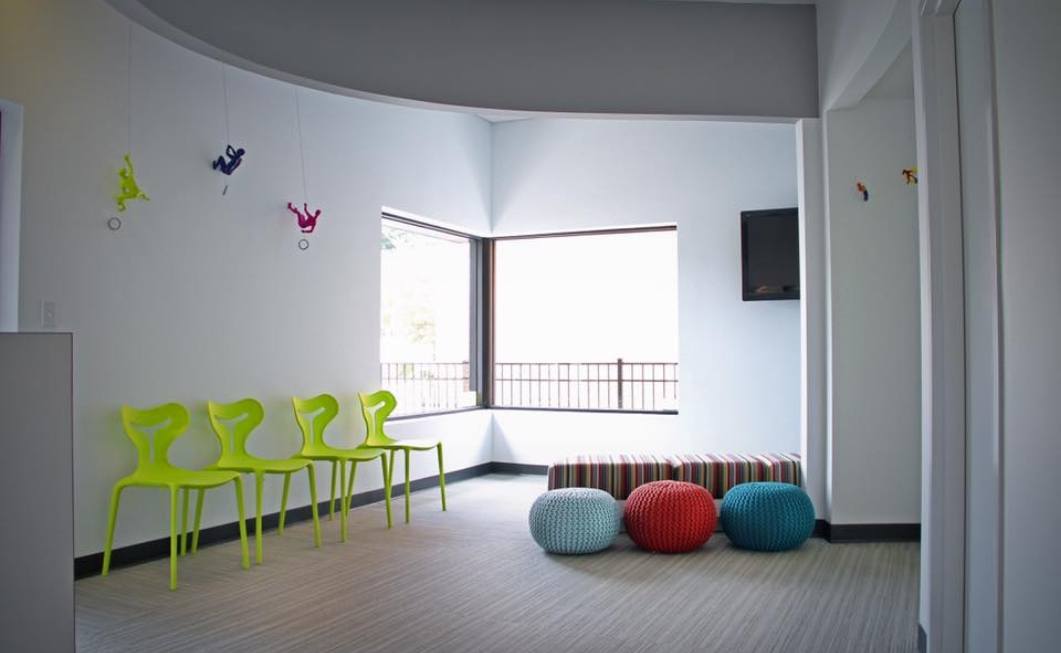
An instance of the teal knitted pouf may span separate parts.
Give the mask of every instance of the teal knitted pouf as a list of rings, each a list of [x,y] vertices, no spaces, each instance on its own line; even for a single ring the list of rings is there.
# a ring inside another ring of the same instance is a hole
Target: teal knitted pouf
[[[751,482],[737,485],[727,492],[723,500],[720,512],[721,523],[728,538],[736,547],[760,551],[779,551],[797,548],[812,534],[815,523],[815,512],[811,500],[801,488],[792,484],[772,482]]]
[[[596,552],[610,547],[618,534],[620,523],[620,512],[615,499],[605,491],[587,488],[565,488],[548,491],[538,497],[532,505],[529,516],[530,533],[535,540],[546,552],[564,554],[582,554]]]

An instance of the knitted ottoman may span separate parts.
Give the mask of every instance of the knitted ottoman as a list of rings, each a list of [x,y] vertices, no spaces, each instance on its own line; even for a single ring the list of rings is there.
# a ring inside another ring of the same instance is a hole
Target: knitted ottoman
[[[714,501],[711,495],[705,488],[691,483],[674,481],[656,481],[637,487],[630,495],[626,503],[624,515],[627,532],[636,544],[646,550],[667,553],[678,553],[692,551],[703,545],[714,531],[717,519]]]
[[[736,485],[725,495],[720,512],[723,529],[730,540],[736,547],[760,551],[781,551],[799,547],[812,533],[815,525],[815,513],[813,505],[806,493],[799,487],[788,483],[766,482],[755,482]]]
[[[611,546],[619,532],[620,516],[617,503],[610,494],[602,490],[586,488],[566,488],[548,491],[539,496],[532,505],[529,516],[530,533],[535,540],[546,552],[564,554],[581,554],[597,552]]]

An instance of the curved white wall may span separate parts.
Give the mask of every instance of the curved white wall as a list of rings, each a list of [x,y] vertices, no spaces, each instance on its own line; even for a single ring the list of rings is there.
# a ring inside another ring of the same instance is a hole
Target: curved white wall
[[[119,404],[148,405],[176,399],[193,410],[191,431],[173,447],[174,461],[195,467],[211,462],[218,448],[204,417],[204,400],[255,396],[265,403],[267,419],[250,444],[257,453],[283,457],[297,450],[298,437],[289,402],[290,394],[336,393],[344,407],[329,440],[352,444],[362,428],[354,412],[355,392],[378,384],[380,210],[384,204],[481,232],[489,230],[490,127],[472,115],[397,107],[309,90],[299,90],[309,200],[324,211],[308,252],[296,249],[300,233],[283,203],[303,199],[294,85],[233,69],[227,70],[231,141],[248,149],[244,165],[228,180],[208,165],[226,144],[221,64],[187,50],[135,25],[99,0],[12,0],[0,4],[0,94],[25,106],[21,284],[21,328],[35,331],[42,299],[56,302],[58,328],[75,332],[75,430],[76,554],[101,550],[110,486],[134,467],[134,450],[119,428]],[[454,470],[490,460],[490,418],[485,412],[437,418],[433,432],[445,439],[448,467]],[[164,500],[153,491],[127,492],[118,526],[117,546],[166,535],[168,526]],[[152,201],[131,204],[120,232],[107,231],[118,165],[125,150],[131,149],[140,181]],[[207,502],[206,525],[231,521],[235,513],[228,494]],[[381,486],[379,467],[370,465],[358,476],[359,491]],[[308,490],[303,482],[292,485],[292,505],[308,504]],[[434,463],[426,455],[414,464],[415,477],[431,475]],[[267,484],[266,510],[278,509],[279,484]],[[322,467],[318,492],[324,497],[329,481]],[[128,71],[130,33],[132,37],[132,85]],[[426,428],[409,422],[395,431]]]

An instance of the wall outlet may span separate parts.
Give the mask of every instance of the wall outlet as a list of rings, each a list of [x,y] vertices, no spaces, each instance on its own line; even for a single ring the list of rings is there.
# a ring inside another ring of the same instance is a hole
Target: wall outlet
[[[41,328],[46,329],[55,329],[57,324],[56,319],[56,306],[54,301],[41,301],[40,322]]]

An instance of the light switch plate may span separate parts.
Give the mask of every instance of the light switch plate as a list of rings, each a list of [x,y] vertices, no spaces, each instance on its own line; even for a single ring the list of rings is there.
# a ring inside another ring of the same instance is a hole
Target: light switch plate
[[[48,329],[56,329],[56,306],[54,301],[41,301],[41,316],[40,320],[41,324],[41,328]]]

